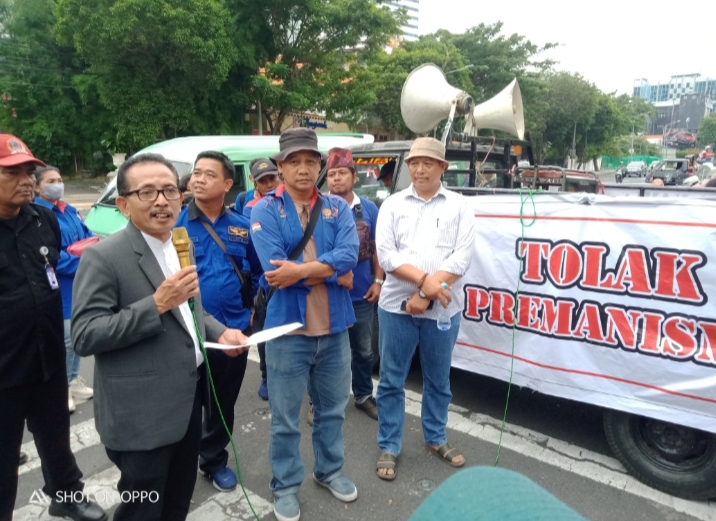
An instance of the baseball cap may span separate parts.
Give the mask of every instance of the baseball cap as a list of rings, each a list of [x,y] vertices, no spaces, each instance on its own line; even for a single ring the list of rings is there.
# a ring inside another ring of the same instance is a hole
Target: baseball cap
[[[27,163],[31,163],[38,166],[45,167],[45,163],[35,158],[25,144],[18,138],[12,135],[6,134],[0,134],[0,166],[9,167]]]
[[[256,160],[251,167],[251,174],[254,180],[257,180],[268,175],[278,175],[278,171],[275,165],[270,159],[266,158],[261,158]]]

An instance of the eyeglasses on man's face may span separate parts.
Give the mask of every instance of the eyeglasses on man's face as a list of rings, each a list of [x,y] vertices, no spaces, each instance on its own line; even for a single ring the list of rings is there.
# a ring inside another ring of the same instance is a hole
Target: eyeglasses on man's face
[[[169,187],[161,189],[150,188],[149,187],[136,190],[130,191],[125,194],[124,197],[128,197],[134,194],[136,194],[139,200],[147,202],[150,201],[155,201],[161,192],[167,201],[171,201],[180,199],[181,193],[178,187]]]

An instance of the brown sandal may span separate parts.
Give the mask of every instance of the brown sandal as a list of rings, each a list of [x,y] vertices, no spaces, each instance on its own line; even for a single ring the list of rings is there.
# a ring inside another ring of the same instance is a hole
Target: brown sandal
[[[465,460],[459,463],[454,463],[453,461],[457,456],[462,454],[458,450],[446,442],[442,445],[436,449],[432,447],[428,446],[427,447],[430,451],[434,453],[444,461],[449,464],[453,467],[461,467],[465,465]]]
[[[391,481],[395,479],[397,475],[397,456],[391,453],[386,452],[382,452],[378,460],[376,467],[376,473],[379,478],[387,481]],[[378,471],[381,469],[393,469],[393,474],[382,474]]]

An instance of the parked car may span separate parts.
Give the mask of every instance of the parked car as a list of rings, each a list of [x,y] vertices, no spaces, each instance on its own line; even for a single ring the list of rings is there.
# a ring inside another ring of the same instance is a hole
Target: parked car
[[[192,171],[196,156],[202,151],[213,150],[225,153],[236,166],[236,175],[232,189],[228,192],[225,200],[227,205],[234,202],[238,193],[251,188],[249,181],[249,164],[252,159],[274,155],[279,151],[278,136],[194,136],[167,140],[150,146],[136,153],[157,153],[162,155],[173,163],[180,177]],[[90,210],[85,221],[92,232],[100,236],[107,236],[124,228],[128,221],[116,206],[117,189],[115,177],[107,185],[97,201]],[[374,142],[371,134],[351,133],[318,133],[318,147],[324,153],[334,147],[346,147],[357,144]]]
[[[646,176],[647,169],[646,164],[642,161],[631,161],[626,167],[625,171],[623,173],[623,177],[629,177],[633,176],[642,177]]]
[[[664,185],[682,185],[684,180],[693,173],[688,172],[689,163],[689,159],[666,159],[658,163],[654,170],[648,173],[646,177],[646,182],[651,182],[655,179],[661,179]]]

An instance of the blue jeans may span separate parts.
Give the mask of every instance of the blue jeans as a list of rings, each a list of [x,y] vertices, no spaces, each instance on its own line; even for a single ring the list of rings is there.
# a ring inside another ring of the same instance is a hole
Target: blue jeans
[[[314,473],[319,480],[329,481],[340,475],[344,460],[344,442],[342,428],[345,416],[345,410],[350,394],[350,348],[348,332],[313,337],[301,335],[287,335],[268,342],[266,346],[266,361],[269,385],[269,402],[272,418],[269,456],[273,477],[269,485],[275,497],[296,493],[304,478],[304,467],[299,453],[300,433],[299,426],[301,405],[307,386],[314,408],[313,444],[314,456]]]
[[[359,301],[353,301],[353,305],[356,321],[352,327],[348,329],[351,353],[352,390],[357,403],[361,403],[373,394],[372,371],[373,367],[372,336],[372,329],[375,304],[364,300]]]
[[[415,351],[418,344],[423,378],[423,391],[421,417],[425,445],[439,446],[447,441],[446,430],[448,407],[452,397],[449,380],[452,354],[459,330],[460,313],[456,313],[451,320],[451,328],[445,332],[437,329],[436,320],[388,312],[379,307],[379,351],[381,359],[380,379],[376,398],[379,418],[378,444],[381,452],[388,452],[396,455],[400,454],[402,444],[405,412],[405,395],[404,386]]]
[[[70,328],[71,320],[64,320],[64,341],[66,349],[66,370],[68,383],[78,377],[81,357],[74,351],[73,345],[71,337],[71,332]]]

